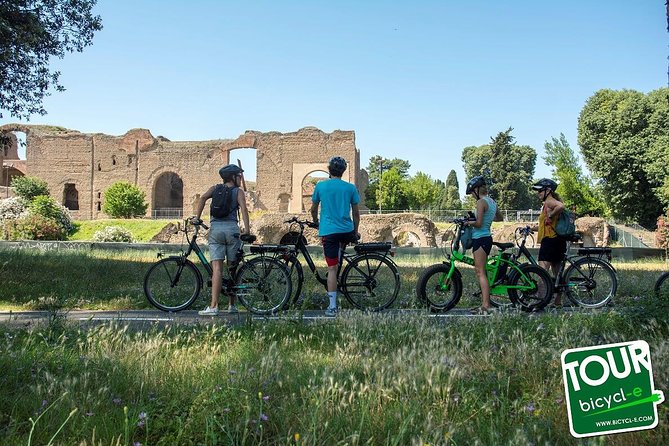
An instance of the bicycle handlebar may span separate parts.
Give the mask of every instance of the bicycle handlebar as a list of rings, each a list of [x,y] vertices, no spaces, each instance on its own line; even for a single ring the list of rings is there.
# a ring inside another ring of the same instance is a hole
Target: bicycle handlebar
[[[294,216],[294,217],[284,221],[284,223],[288,224],[295,223],[299,224],[301,226],[306,226],[312,228],[318,228],[318,226],[312,222],[308,220],[301,220]]]

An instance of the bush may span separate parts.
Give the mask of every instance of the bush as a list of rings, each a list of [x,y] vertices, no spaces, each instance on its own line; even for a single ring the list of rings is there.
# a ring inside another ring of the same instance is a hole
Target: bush
[[[10,220],[14,220],[20,218],[26,214],[26,206],[25,202],[22,198],[12,197],[14,198],[0,199],[0,221]]]
[[[69,234],[74,228],[69,210],[57,202],[52,197],[42,195],[34,197],[33,201],[28,206],[29,212],[34,215],[38,215],[55,221],[62,226],[66,234]]]
[[[66,240],[67,233],[62,225],[53,219],[45,217],[41,215],[34,214],[30,214],[15,220],[11,220],[6,223],[5,228],[11,240]]]
[[[110,216],[114,218],[131,218],[145,215],[148,205],[145,201],[145,193],[135,186],[127,182],[121,181],[113,184],[105,193],[105,201],[103,207],[103,211]]]
[[[125,229],[119,226],[107,226],[102,230],[96,231],[93,236],[93,240],[97,242],[125,242],[129,243],[133,242],[133,239],[131,233]]]
[[[29,202],[38,196],[43,195],[49,196],[49,190],[46,182],[38,178],[29,176],[14,177],[11,183],[11,187],[13,187],[17,195]]]

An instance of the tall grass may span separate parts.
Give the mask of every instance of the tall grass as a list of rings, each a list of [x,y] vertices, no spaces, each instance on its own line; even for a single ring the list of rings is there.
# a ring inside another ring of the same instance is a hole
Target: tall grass
[[[69,236],[69,240],[78,241],[88,241],[93,240],[94,233],[108,226],[119,226],[130,232],[135,240],[139,242],[148,242],[168,224],[177,221],[161,220],[135,219],[102,219],[100,220],[90,220],[78,221],[74,223],[75,228],[74,232]]]
[[[233,445],[261,444],[272,445],[438,445],[503,444],[536,445],[574,444],[568,428],[559,354],[566,348],[645,338],[650,344],[657,389],[669,389],[669,325],[646,314],[643,323],[614,312],[539,317],[501,316],[444,323],[417,316],[364,315],[353,311],[332,322],[308,325],[289,323],[253,323],[240,327],[175,327],[138,333],[116,325],[82,329],[14,331],[0,326],[0,427],[0,444],[26,444],[30,434],[33,444],[46,444],[57,433],[54,444]],[[669,443],[668,409],[666,404],[659,406],[660,425],[653,430],[605,437],[585,443],[615,445],[653,445]],[[39,418],[33,428],[29,420]]]

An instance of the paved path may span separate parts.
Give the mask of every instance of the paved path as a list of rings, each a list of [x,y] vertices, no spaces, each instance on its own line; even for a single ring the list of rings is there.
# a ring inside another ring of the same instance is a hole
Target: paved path
[[[234,325],[245,323],[250,319],[256,321],[268,320],[303,321],[308,323],[329,321],[335,318],[324,316],[323,310],[305,310],[302,316],[294,312],[288,312],[269,317],[256,316],[246,312],[241,312],[237,314],[228,314],[223,312],[217,316],[199,316],[196,311],[184,311],[176,313],[167,313],[156,310],[130,310],[106,311],[72,310],[63,314],[67,321],[85,326],[116,322],[129,325],[135,328],[149,328],[153,326],[186,325],[205,325],[213,323]],[[46,311],[20,311],[16,312],[0,312],[0,323],[23,328],[33,327],[48,323],[53,314]],[[482,315],[471,315],[466,308],[456,308],[446,313],[438,314],[433,314],[421,309],[397,309],[387,310],[379,314],[401,317],[410,315],[445,321],[454,318],[485,318],[490,316]],[[566,308],[563,310],[569,312],[582,311],[578,309]]]

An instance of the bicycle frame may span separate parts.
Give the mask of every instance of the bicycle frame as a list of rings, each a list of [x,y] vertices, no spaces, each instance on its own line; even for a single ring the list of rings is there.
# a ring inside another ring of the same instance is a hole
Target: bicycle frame
[[[519,267],[511,255],[506,259],[502,248],[498,254],[490,258],[486,266],[486,273],[490,287],[490,294],[498,295],[507,293],[511,289],[517,289],[522,291],[533,290],[537,287],[533,281],[529,279]],[[460,262],[471,266],[475,266],[475,262],[473,258],[459,252],[462,223],[467,220],[456,219],[457,233],[452,245],[451,254],[446,254],[447,259],[450,264],[449,272],[444,277],[440,278],[440,285],[450,280],[456,270],[455,262]],[[509,270],[520,275],[523,283],[529,283],[531,286],[506,284],[504,279],[509,276]],[[507,271],[503,277],[498,277],[500,270],[503,265],[505,266]]]

